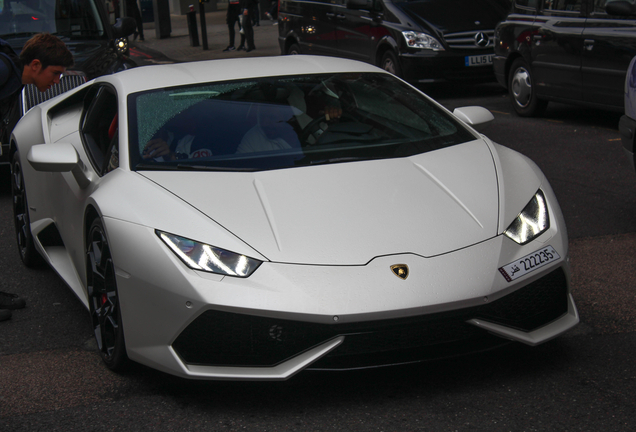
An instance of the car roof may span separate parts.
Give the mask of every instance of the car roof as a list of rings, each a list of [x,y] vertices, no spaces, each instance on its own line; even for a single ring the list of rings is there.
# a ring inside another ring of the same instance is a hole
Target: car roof
[[[292,56],[257,57],[214,60],[163,65],[144,66],[97,78],[96,81],[106,81],[112,83],[120,93],[127,94],[161,88],[200,83],[285,75],[298,75],[316,73],[373,72],[386,73],[381,69],[366,63],[345,59],[321,56],[296,55]]]

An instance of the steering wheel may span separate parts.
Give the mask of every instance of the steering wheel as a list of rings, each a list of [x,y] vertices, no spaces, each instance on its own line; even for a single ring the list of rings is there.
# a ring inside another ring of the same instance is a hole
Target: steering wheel
[[[319,129],[326,133],[328,128],[323,130],[320,128],[320,124],[324,122],[328,124],[327,120],[326,115],[321,115],[313,120],[304,127],[299,137],[299,140],[302,146],[306,146],[313,145],[317,144],[320,137],[323,133],[316,135]],[[350,121],[355,121],[355,118],[351,114],[347,113],[342,113],[338,120],[348,119]],[[311,135],[315,140],[314,144],[307,141]]]
[[[308,124],[304,127],[299,138],[301,146],[309,145],[313,145],[307,141],[311,135],[315,140],[314,144],[317,143],[318,139],[320,135],[314,135],[320,130],[322,130],[319,125],[323,122],[327,122],[325,114],[314,119]]]

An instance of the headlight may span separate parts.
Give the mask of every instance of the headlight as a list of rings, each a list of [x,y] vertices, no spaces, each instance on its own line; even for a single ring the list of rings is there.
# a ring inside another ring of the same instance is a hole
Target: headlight
[[[159,231],[155,232],[164,242],[186,265],[192,269],[215,273],[224,275],[242,277],[249,277],[259,266],[262,262],[254,259],[222,249],[175,235]]]
[[[528,243],[548,229],[550,225],[549,214],[545,197],[540,189],[519,215],[506,230],[504,233],[506,235],[514,241],[522,245]]]
[[[440,42],[436,39],[429,35],[425,33],[410,31],[403,31],[402,33],[404,37],[409,48],[426,49],[437,51],[444,51],[444,48]]]

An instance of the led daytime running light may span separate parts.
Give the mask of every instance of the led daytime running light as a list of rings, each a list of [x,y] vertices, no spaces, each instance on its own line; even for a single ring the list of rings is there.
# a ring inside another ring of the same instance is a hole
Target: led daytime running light
[[[238,254],[212,246],[168,233],[157,231],[157,234],[168,247],[191,269],[238,277],[247,277],[253,273],[260,265],[261,261],[250,258],[244,255]]]
[[[547,230],[550,225],[547,202],[543,193],[540,189],[519,215],[512,223],[504,233],[514,241],[522,245],[531,241]]]

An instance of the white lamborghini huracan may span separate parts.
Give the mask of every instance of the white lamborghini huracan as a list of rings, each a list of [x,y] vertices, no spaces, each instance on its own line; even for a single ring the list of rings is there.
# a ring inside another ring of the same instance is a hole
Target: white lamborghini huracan
[[[568,243],[563,217],[550,185],[537,166],[523,155],[490,141],[473,128],[493,119],[484,108],[466,107],[451,113],[422,93],[388,73],[364,63],[323,57],[288,56],[213,61],[138,68],[99,78],[31,109],[16,126],[11,141],[15,225],[22,259],[29,267],[43,260],[56,270],[90,312],[99,350],[108,368],[121,370],[132,360],[184,378],[281,380],[305,369],[354,369],[414,362],[475,352],[515,341],[535,346],[559,335],[579,323],[569,286]]]

